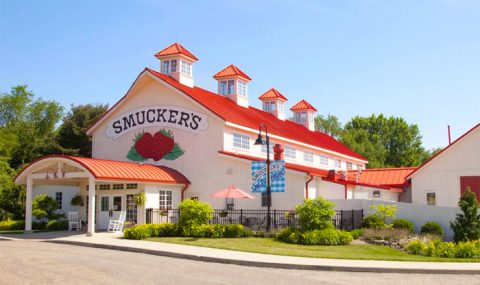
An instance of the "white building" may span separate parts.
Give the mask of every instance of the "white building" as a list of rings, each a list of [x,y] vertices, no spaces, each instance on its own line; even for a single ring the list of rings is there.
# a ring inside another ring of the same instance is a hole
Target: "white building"
[[[266,160],[266,147],[254,145],[260,124],[266,124],[272,145],[279,144],[284,145],[286,166],[286,188],[284,193],[273,193],[271,202],[274,209],[290,210],[307,198],[322,196],[329,199],[363,198],[396,201],[403,189],[396,186],[373,184],[359,181],[360,173],[350,180],[348,173],[365,169],[366,159],[324,133],[314,130],[314,116],[316,109],[306,101],[302,100],[289,109],[293,112],[294,121],[286,120],[285,104],[288,99],[273,87],[258,97],[263,103],[263,110],[250,106],[253,95],[248,92],[251,78],[234,65],[228,66],[213,76],[218,82],[218,92],[208,91],[194,85],[194,64],[198,59],[180,44],[176,43],[154,55],[160,60],[160,72],[147,68],[141,72],[126,94],[89,129],[88,133],[93,139],[93,158],[84,158],[57,156],[45,157],[31,163],[16,177],[16,183],[27,184],[26,230],[31,230],[31,203],[34,193],[54,193],[58,199],[70,197],[72,191],[84,198],[85,203],[80,209],[82,218],[89,221],[88,230],[91,235],[97,229],[105,229],[110,218],[115,218],[122,209],[127,209],[127,220],[139,223],[144,222],[145,208],[173,209],[183,198],[196,198],[211,203],[217,210],[226,207],[225,200],[210,197],[211,194],[232,184],[246,191],[251,189],[251,160]],[[235,209],[262,209],[265,205],[260,193],[255,195],[257,199],[235,201]],[[137,207],[133,202],[133,195],[145,191],[147,198],[146,207]],[[96,224],[90,223],[96,215]],[[70,190],[69,194],[56,195]]]
[[[480,124],[478,124],[456,140],[419,167],[405,178],[410,181],[411,187],[411,202],[414,204],[427,205],[433,205],[445,207],[457,207],[459,199],[462,193],[469,187],[476,193],[478,199],[480,199]]]

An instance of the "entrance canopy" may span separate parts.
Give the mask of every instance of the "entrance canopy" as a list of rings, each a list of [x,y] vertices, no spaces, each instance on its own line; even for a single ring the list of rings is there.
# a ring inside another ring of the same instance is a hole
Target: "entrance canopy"
[[[190,184],[189,180],[179,172],[171,168],[146,164],[89,158],[69,156],[45,156],[34,161],[25,167],[15,178],[15,183],[20,184],[26,184],[28,175],[32,175],[34,179],[60,179],[93,178],[98,181],[106,180],[107,181],[124,181],[147,182],[161,183],[184,184]]]

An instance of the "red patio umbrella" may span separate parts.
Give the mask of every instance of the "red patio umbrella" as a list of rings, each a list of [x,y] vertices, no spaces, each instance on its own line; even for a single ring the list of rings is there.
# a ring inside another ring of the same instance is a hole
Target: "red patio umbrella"
[[[225,198],[229,199],[236,198],[243,198],[254,199],[255,197],[245,192],[233,185],[232,185],[227,188],[221,190],[210,195],[213,197],[220,198]]]

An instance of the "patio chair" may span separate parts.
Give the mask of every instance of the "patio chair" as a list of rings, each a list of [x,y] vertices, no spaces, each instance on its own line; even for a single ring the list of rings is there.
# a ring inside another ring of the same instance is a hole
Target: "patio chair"
[[[77,230],[77,231],[82,229],[82,223],[81,219],[80,219],[77,211],[72,211],[74,212],[69,211],[68,214],[68,230],[70,231],[74,229]]]
[[[108,230],[108,232],[121,232],[123,229],[126,217],[126,211],[121,211],[118,220],[110,220]]]

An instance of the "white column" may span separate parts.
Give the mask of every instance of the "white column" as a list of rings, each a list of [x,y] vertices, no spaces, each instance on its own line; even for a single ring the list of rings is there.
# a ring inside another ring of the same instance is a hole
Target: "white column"
[[[26,195],[26,201],[25,208],[26,206],[25,215],[25,231],[27,232],[31,232],[32,230],[32,206],[33,186],[33,181],[32,177],[29,175],[27,176]]]
[[[96,192],[95,187],[95,182],[94,178],[89,178],[89,202],[88,215],[87,236],[92,236],[95,232],[95,214],[96,210],[95,201]]]

